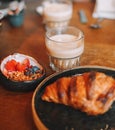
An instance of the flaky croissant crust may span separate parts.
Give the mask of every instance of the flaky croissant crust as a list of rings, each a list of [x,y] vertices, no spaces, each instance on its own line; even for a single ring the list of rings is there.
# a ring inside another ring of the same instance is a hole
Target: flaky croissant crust
[[[97,115],[102,114],[108,111],[112,104],[115,100],[115,79],[101,72],[86,72],[88,73],[83,73],[83,74],[70,77],[63,77],[57,80],[53,83],[46,87],[44,92],[42,96],[42,100],[44,100],[50,102],[58,103],[70,106],[76,109],[78,109],[82,111],[87,113],[89,115]]]

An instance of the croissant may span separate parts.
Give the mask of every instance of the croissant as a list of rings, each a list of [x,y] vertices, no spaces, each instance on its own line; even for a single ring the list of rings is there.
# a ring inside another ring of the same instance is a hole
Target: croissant
[[[108,111],[112,104],[115,100],[115,79],[101,72],[85,72],[87,73],[83,73],[83,74],[70,77],[63,77],[58,79],[53,83],[47,86],[44,91],[42,96],[42,100],[50,102],[58,103],[73,107],[73,108],[81,110],[82,112],[86,112],[89,115],[96,115],[103,114]]]

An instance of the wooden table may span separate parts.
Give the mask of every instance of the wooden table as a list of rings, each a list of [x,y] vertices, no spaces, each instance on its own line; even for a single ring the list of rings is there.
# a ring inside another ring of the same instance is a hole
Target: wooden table
[[[9,25],[7,17],[3,19],[3,25],[0,29],[0,60],[1,60],[6,56],[13,53],[17,52],[22,53],[29,55],[33,57],[37,60],[45,67],[47,76],[53,73],[54,73],[49,66],[48,56],[46,55],[44,43],[45,43],[44,37],[45,35],[45,30],[44,28],[42,16],[38,15],[35,10],[36,7],[41,3],[36,0],[32,0],[34,1],[28,1],[27,3],[27,7],[25,11],[25,18],[23,26],[22,26],[18,28],[13,28],[13,27]],[[102,28],[100,29],[95,30],[90,28],[89,25],[97,20],[93,18],[92,19],[92,14],[94,7],[94,3],[87,2],[85,3],[74,3],[73,6],[74,11],[73,12],[73,16],[70,25],[75,26],[83,30],[85,37],[85,50],[82,56],[81,61],[81,65],[95,65],[111,67],[115,68],[115,20],[111,20],[105,19],[102,24]],[[31,101],[33,93],[33,91],[25,93],[21,93],[9,91],[4,88],[4,86],[0,86],[0,130],[36,130],[36,127],[33,120],[31,108]],[[79,18],[78,11],[79,9],[83,9],[85,11],[88,18],[88,23],[86,24],[81,24]]]

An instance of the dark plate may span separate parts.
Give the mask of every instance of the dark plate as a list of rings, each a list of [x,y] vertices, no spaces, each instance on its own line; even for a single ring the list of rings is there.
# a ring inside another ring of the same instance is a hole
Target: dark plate
[[[80,67],[62,72],[54,74],[48,77],[39,84],[35,91],[33,95],[32,102],[32,108],[33,116],[36,126],[41,130],[45,130],[49,129],[50,130],[115,130],[115,103],[113,103],[112,107],[109,111],[102,115],[96,116],[89,116],[82,112],[78,110],[76,110],[70,107],[58,104],[45,102],[41,100],[41,96],[46,86],[50,84],[59,78],[63,77],[64,76],[70,76],[85,73],[83,72],[95,71],[102,72],[115,78],[115,69],[103,67],[95,66],[83,66],[85,67]]]

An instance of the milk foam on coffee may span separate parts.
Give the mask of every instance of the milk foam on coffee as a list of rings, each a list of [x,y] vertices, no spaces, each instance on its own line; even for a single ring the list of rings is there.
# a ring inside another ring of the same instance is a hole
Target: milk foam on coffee
[[[72,35],[68,34],[58,34],[60,35],[55,35],[49,38],[53,40],[48,41],[50,40],[47,39],[46,43],[46,47],[48,51],[49,54],[54,57],[61,58],[71,58],[79,56],[83,53],[84,49],[84,42],[83,40],[79,40],[81,37],[81,35],[77,36]]]
[[[49,3],[48,5],[44,7],[44,14],[43,12],[44,16],[44,19],[47,21],[64,21],[70,19],[72,16],[72,6],[64,3]]]

